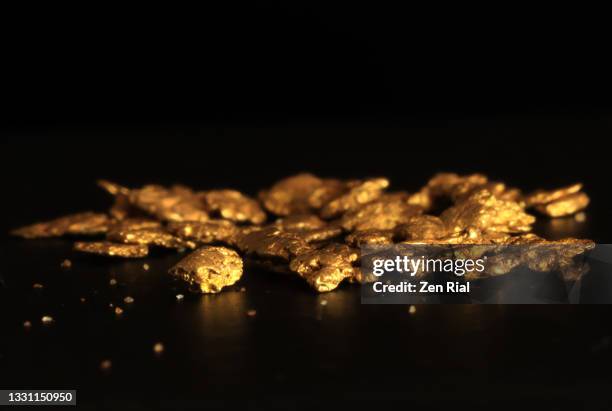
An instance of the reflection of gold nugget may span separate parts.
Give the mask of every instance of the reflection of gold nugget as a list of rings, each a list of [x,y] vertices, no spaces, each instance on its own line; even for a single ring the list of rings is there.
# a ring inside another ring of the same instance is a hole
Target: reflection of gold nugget
[[[239,255],[233,250],[223,247],[204,246],[196,250],[180,261],[177,265],[170,269],[170,274],[182,279],[191,285],[195,285],[204,293],[216,293],[221,291],[224,287],[232,285],[241,278],[243,270],[243,262]]]
[[[121,244],[104,241],[105,242],[78,242],[74,244],[74,249],[77,251],[113,257],[136,258],[144,257],[148,255],[148,246],[137,244]]]
[[[105,233],[108,229],[110,221],[106,214],[90,212],[83,212],[62,217],[46,222],[31,225],[14,230],[11,234],[30,239],[37,238],[56,237],[66,235],[95,235]]]

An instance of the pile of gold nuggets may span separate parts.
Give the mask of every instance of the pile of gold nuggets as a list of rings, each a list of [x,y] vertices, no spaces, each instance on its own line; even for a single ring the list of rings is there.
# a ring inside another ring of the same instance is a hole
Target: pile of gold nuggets
[[[556,250],[550,258],[538,259],[535,269],[566,268],[572,258],[594,247],[591,240],[569,239],[549,241],[530,233],[536,217],[526,212],[532,210],[549,217],[562,217],[576,213],[588,206],[589,200],[579,184],[551,191],[542,190],[524,195],[520,190],[489,179],[481,173],[463,176],[452,173],[438,173],[418,192],[387,191],[390,183],[386,178],[347,180],[320,178],[312,174],[302,173],[284,179],[258,194],[258,200],[232,189],[196,191],[181,185],[169,187],[149,185],[136,189],[130,189],[108,181],[100,181],[99,185],[115,198],[108,213],[84,212],[13,230],[13,234],[28,239],[69,235],[88,236],[105,236],[104,241],[76,242],[73,249],[81,252],[113,257],[138,258],[147,256],[151,247],[193,251],[168,271],[204,293],[215,293],[237,282],[243,274],[243,260],[277,271],[298,275],[319,293],[334,290],[345,280],[358,283],[369,281],[360,269],[360,247],[368,245],[405,244],[424,245],[490,245],[499,246],[545,244]],[[516,258],[512,261],[505,260],[483,275],[501,275],[525,261]]]

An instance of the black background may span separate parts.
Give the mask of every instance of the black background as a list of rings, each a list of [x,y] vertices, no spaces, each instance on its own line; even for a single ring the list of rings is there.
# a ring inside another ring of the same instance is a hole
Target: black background
[[[2,230],[80,210],[105,210],[111,200],[94,185],[99,177],[130,185],[182,182],[196,188],[233,187],[252,194],[286,175],[302,171],[341,177],[389,176],[395,189],[415,190],[437,171],[480,172],[528,190],[582,181],[592,200],[586,224],[543,222],[538,229],[549,236],[580,235],[606,244],[610,239],[607,139],[612,127],[612,112],[609,102],[609,36],[597,10],[521,7],[427,10],[380,5],[280,4],[219,5],[195,10],[162,7],[82,6],[5,10],[1,125]],[[581,307],[423,306],[411,317],[404,306],[383,307],[359,305],[359,289],[347,286],[327,296],[316,296],[301,282],[256,272],[244,277],[245,293],[234,290],[214,297],[189,297],[179,306],[174,300],[175,289],[163,273],[179,257],[163,254],[148,259],[153,269],[144,274],[139,263],[111,263],[72,256],[69,241],[21,242],[4,235],[0,293],[3,323],[0,358],[2,388],[79,388],[83,404],[113,407],[249,406],[255,408],[416,405],[418,409],[467,404],[473,406],[575,408],[605,409],[610,352],[609,309],[605,306]],[[137,298],[122,320],[116,320],[106,305],[119,302],[126,293]],[[113,373],[104,376],[96,367],[103,358],[113,358]],[[162,359],[152,357],[150,346],[161,339],[167,348]],[[51,329],[40,326],[38,318],[49,311],[58,321]],[[59,269],[60,260],[73,257],[76,268],[67,272]],[[28,318],[35,323],[32,331],[26,334],[20,325]],[[33,281],[45,284],[43,292],[31,291]],[[257,308],[258,317],[246,319],[244,311]],[[120,280],[117,288],[107,287],[110,276]],[[89,298],[85,307],[78,302],[80,295]]]

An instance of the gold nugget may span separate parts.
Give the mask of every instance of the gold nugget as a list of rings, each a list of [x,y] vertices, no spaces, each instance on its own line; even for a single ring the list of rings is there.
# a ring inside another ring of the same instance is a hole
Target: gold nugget
[[[243,270],[243,262],[239,255],[233,250],[223,247],[204,246],[196,250],[180,261],[177,265],[170,269],[169,273],[181,279],[192,285],[197,286],[202,293],[219,293],[224,287],[232,285],[241,278]]]
[[[11,234],[29,239],[40,238],[57,237],[65,235],[96,235],[105,233],[109,229],[110,219],[105,213],[83,212],[62,217],[46,222],[39,223],[13,230]]]
[[[169,223],[168,230],[172,233],[185,240],[192,241],[201,244],[209,244],[217,242],[232,244],[239,231],[238,227],[230,221],[226,220],[210,220],[205,222],[177,222]]]
[[[235,190],[229,190],[215,190],[202,193],[201,195],[209,211],[214,213],[218,213],[221,218],[240,223],[247,222],[254,224],[262,224],[266,219],[266,215],[257,201]]]
[[[522,206],[518,203],[511,201],[500,200],[488,191],[483,189],[473,194],[466,199],[443,212],[440,218],[445,224],[449,228],[449,232],[454,233],[466,232],[473,234],[480,232],[489,232],[516,233],[527,232],[532,229],[531,225],[535,222],[535,217],[525,213]]]
[[[388,194],[345,213],[342,217],[341,222],[342,227],[348,231],[381,230],[392,230],[400,224],[408,222],[413,217],[423,212],[422,208],[408,203],[408,195],[402,194]]]
[[[94,254],[113,257],[134,258],[140,258],[148,255],[148,246],[137,244],[121,244],[105,241],[101,242],[76,242],[73,248],[77,251]]]
[[[274,226],[269,226],[263,228],[245,231],[238,235],[236,239],[236,247],[242,252],[249,256],[264,259],[268,259],[288,261],[293,257],[312,250],[312,247],[299,235],[293,232],[284,231]]]
[[[355,209],[380,197],[385,189],[389,186],[389,181],[384,178],[376,178],[357,183],[352,186],[348,192],[333,200],[326,204],[321,210],[321,216],[327,219],[337,217],[350,210]]]
[[[540,213],[554,218],[558,217],[562,217],[574,214],[586,208],[590,201],[589,197],[585,193],[581,192],[582,184],[578,183],[573,185],[550,191],[540,190],[529,195],[524,199],[528,207],[533,207]]]
[[[359,258],[359,252],[345,245],[337,244],[331,244],[319,250],[314,250],[300,255],[291,260],[290,269],[295,272],[307,281],[309,285],[319,292],[326,292],[334,290],[345,279],[355,277],[359,277],[357,268],[353,266]]]
[[[323,180],[311,174],[303,173],[283,179],[272,186],[269,190],[260,192],[259,196],[265,208],[272,213],[281,216],[285,216],[293,214],[301,214],[308,213],[311,207],[308,201],[310,196],[318,189],[323,186]]]
[[[194,249],[196,246],[195,242],[184,240],[170,233],[163,228],[159,227],[155,227],[151,228],[146,228],[110,231],[107,237],[108,240],[115,242],[127,244],[136,244],[178,249],[189,248]]]

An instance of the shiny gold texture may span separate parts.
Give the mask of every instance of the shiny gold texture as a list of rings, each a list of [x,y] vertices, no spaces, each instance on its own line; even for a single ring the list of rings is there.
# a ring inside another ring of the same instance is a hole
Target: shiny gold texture
[[[81,252],[112,257],[135,258],[141,258],[148,255],[148,246],[139,244],[123,244],[104,241],[100,242],[76,242],[74,245],[74,250]]]
[[[182,239],[195,242],[199,244],[205,244],[220,243],[231,244],[240,231],[236,225],[230,221],[226,220],[211,220],[203,222],[192,221],[184,222],[170,222],[167,227],[169,231]]]
[[[235,251],[225,247],[204,246],[192,252],[169,270],[170,274],[179,278],[185,281],[190,285],[196,287],[203,293],[218,293],[225,287],[230,286],[237,282],[241,277],[243,272],[243,263],[241,258]]]
[[[175,249],[183,249],[187,248],[192,249],[196,247],[196,245],[193,241],[185,240],[172,234],[165,229],[160,227],[155,227],[151,228],[145,228],[121,230],[114,230],[107,235],[107,240],[114,242],[128,244],[136,244]]]
[[[464,200],[456,204],[442,213],[440,217],[449,229],[450,233],[462,233],[489,232],[518,233],[531,231],[532,225],[535,221],[535,217],[525,213],[521,204],[511,201],[500,200],[486,189],[483,189],[474,193]]]

